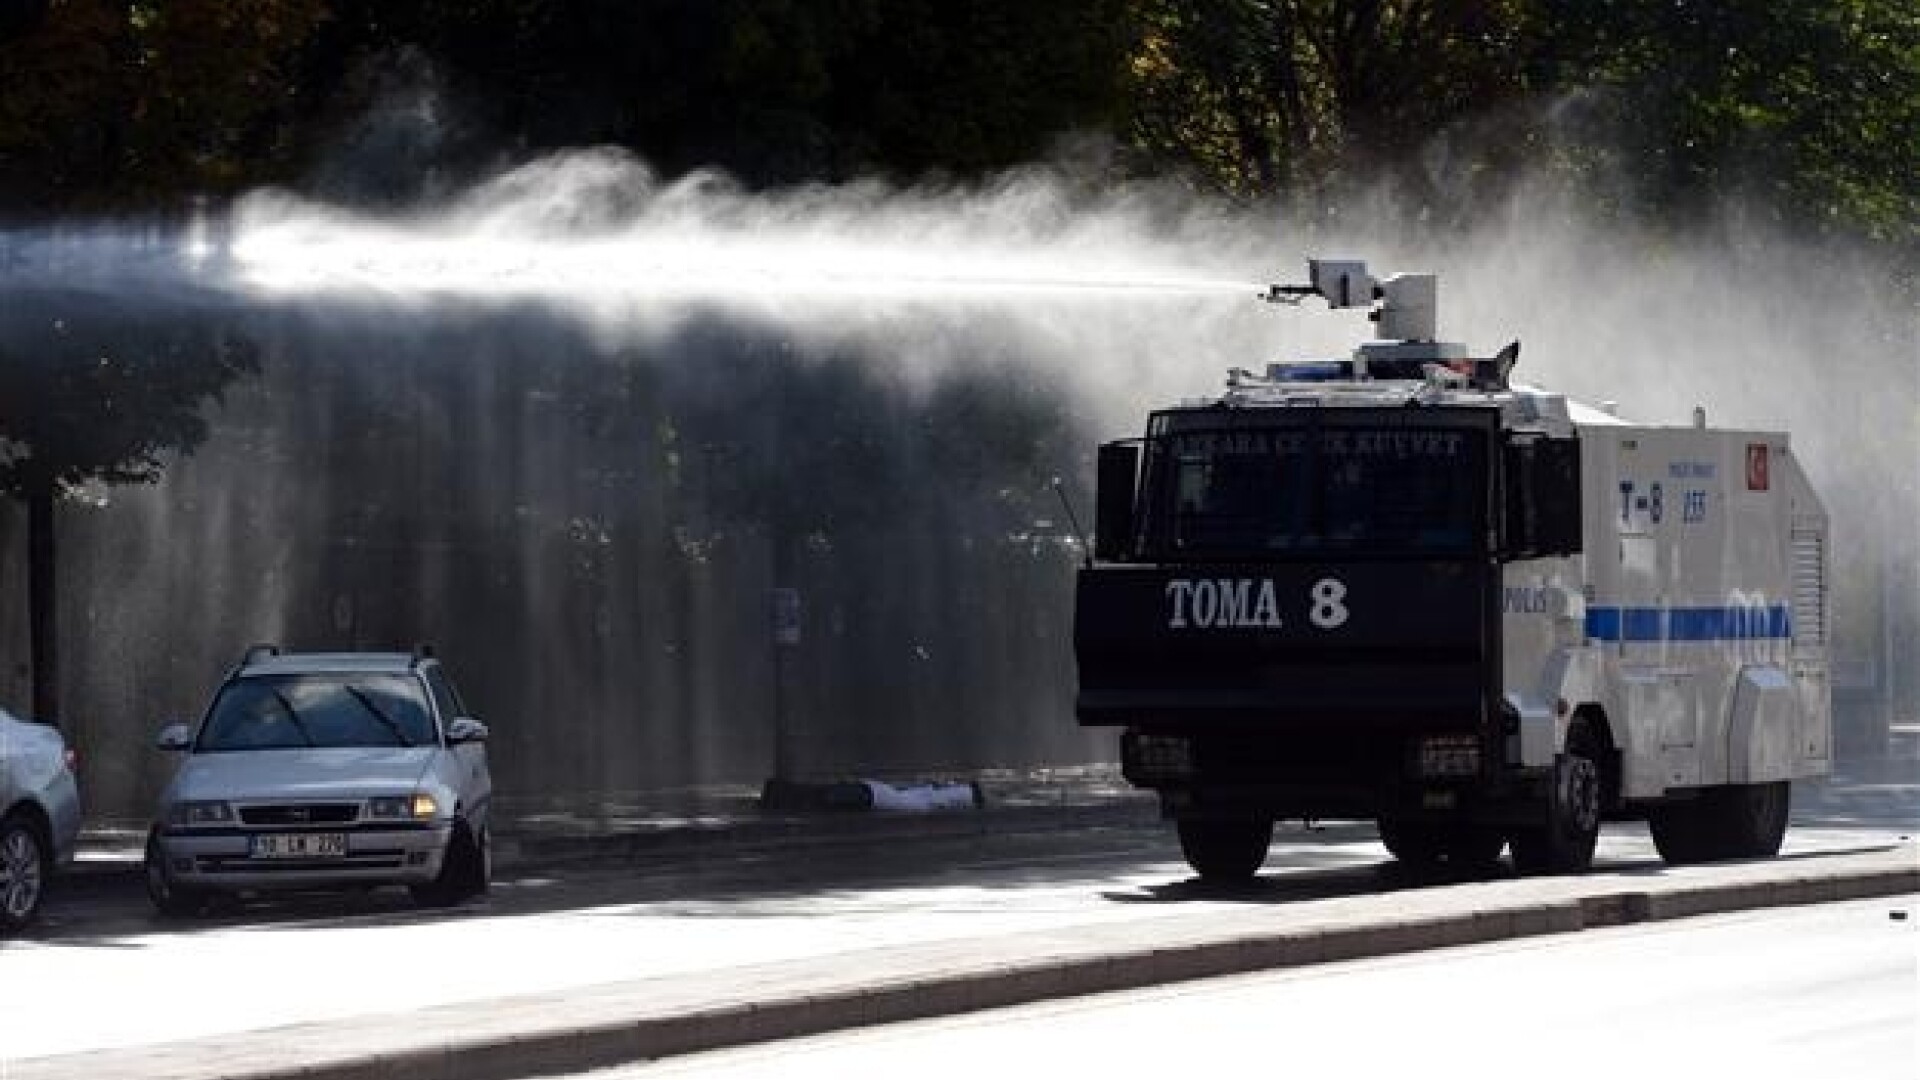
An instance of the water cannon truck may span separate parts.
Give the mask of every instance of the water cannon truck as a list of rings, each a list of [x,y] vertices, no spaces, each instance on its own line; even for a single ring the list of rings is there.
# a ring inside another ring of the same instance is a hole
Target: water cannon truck
[[[1224,395],[1152,411],[1143,436],[1100,446],[1093,555],[1078,575],[1075,620],[1078,723],[1119,729],[1122,770],[1131,784],[1155,791],[1193,870],[1204,879],[1250,879],[1264,863],[1276,819],[1371,819],[1394,858],[1422,869],[1491,867],[1507,849],[1520,873],[1578,873],[1590,866],[1602,820],[1645,819],[1662,858],[1671,863],[1775,856],[1787,825],[1791,781],[1830,771],[1828,517],[1782,432],[1711,428],[1698,408],[1687,426],[1646,425],[1513,380],[1518,342],[1488,357],[1436,338],[1437,280],[1427,273],[1375,278],[1359,260],[1312,260],[1307,284],[1273,286],[1268,300],[1366,309],[1379,335],[1347,356],[1230,371]]]

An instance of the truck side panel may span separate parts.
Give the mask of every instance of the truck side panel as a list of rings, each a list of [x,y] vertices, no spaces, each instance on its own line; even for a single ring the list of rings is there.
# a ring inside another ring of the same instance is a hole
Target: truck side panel
[[[1586,521],[1585,640],[1600,658],[1600,700],[1622,753],[1624,795],[1631,799],[1656,798],[1671,789],[1791,778],[1824,772],[1827,762],[1824,619],[1824,515],[1781,434],[1608,425],[1582,429],[1587,506],[1600,510]]]

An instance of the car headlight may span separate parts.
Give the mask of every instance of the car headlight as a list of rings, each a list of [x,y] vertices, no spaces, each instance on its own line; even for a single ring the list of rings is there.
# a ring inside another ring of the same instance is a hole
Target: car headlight
[[[203,826],[229,824],[234,820],[233,812],[228,802],[215,800],[180,801],[170,807],[167,820],[171,826]]]
[[[439,810],[437,802],[430,794],[416,793],[411,795],[379,797],[369,800],[368,809],[370,818],[388,820],[426,820],[434,818]]]

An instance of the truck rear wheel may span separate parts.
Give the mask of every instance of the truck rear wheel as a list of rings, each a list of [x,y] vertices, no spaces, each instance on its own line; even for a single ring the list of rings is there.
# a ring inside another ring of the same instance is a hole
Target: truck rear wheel
[[[1740,858],[1770,858],[1779,852],[1790,812],[1791,790],[1788,780],[1711,788],[1700,793],[1697,798],[1656,806],[1649,814],[1649,831],[1663,860],[1674,865]]]
[[[1383,817],[1377,822],[1383,844],[1396,860],[1411,867],[1430,868],[1445,865],[1458,868],[1490,866],[1498,860],[1506,842],[1505,837],[1493,829],[1457,822],[1413,821]]]
[[[1577,720],[1569,732],[1565,751],[1556,759],[1546,824],[1516,829],[1510,835],[1514,865],[1523,875],[1584,873],[1591,865],[1599,831],[1602,784],[1600,743],[1589,725]]]
[[[1729,858],[1772,858],[1780,851],[1789,817],[1791,800],[1791,782],[1781,781],[1734,786],[1725,790],[1725,819],[1722,827]]]
[[[1264,862],[1272,838],[1272,821],[1268,819],[1183,818],[1177,822],[1178,836],[1184,856],[1196,874],[1207,881],[1240,882],[1251,880]]]

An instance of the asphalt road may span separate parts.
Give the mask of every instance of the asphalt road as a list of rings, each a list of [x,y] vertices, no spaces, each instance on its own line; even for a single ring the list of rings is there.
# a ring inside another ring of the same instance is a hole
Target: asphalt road
[[[1911,1080],[1920,1074],[1920,907],[1912,896],[1696,919],[1203,981],[816,1037],[583,1074],[583,1080],[896,1077],[1083,1076],[1111,1079],[1199,1075],[1202,1069],[1265,1075],[1578,1078],[1636,1076]]]
[[[0,945],[0,1015],[7,1018],[6,1054],[15,1060],[117,1047],[129,1047],[613,983],[847,954],[886,946],[948,942],[1145,920],[1387,891],[1476,886],[1409,878],[1387,862],[1370,826],[1349,824],[1311,830],[1294,823],[1281,829],[1261,879],[1252,887],[1222,892],[1193,882],[1166,828],[1154,825],[743,852],[690,850],[652,861],[506,879],[487,901],[451,913],[414,911],[400,892],[295,899],[249,906],[206,920],[170,924],[154,920],[133,882],[53,896],[45,923],[24,938]],[[1919,819],[1911,789],[1830,793],[1802,801],[1787,855],[1871,849],[1899,841]],[[1613,875],[1657,872],[1660,865],[1641,826],[1611,826],[1601,846],[1599,870]]]

